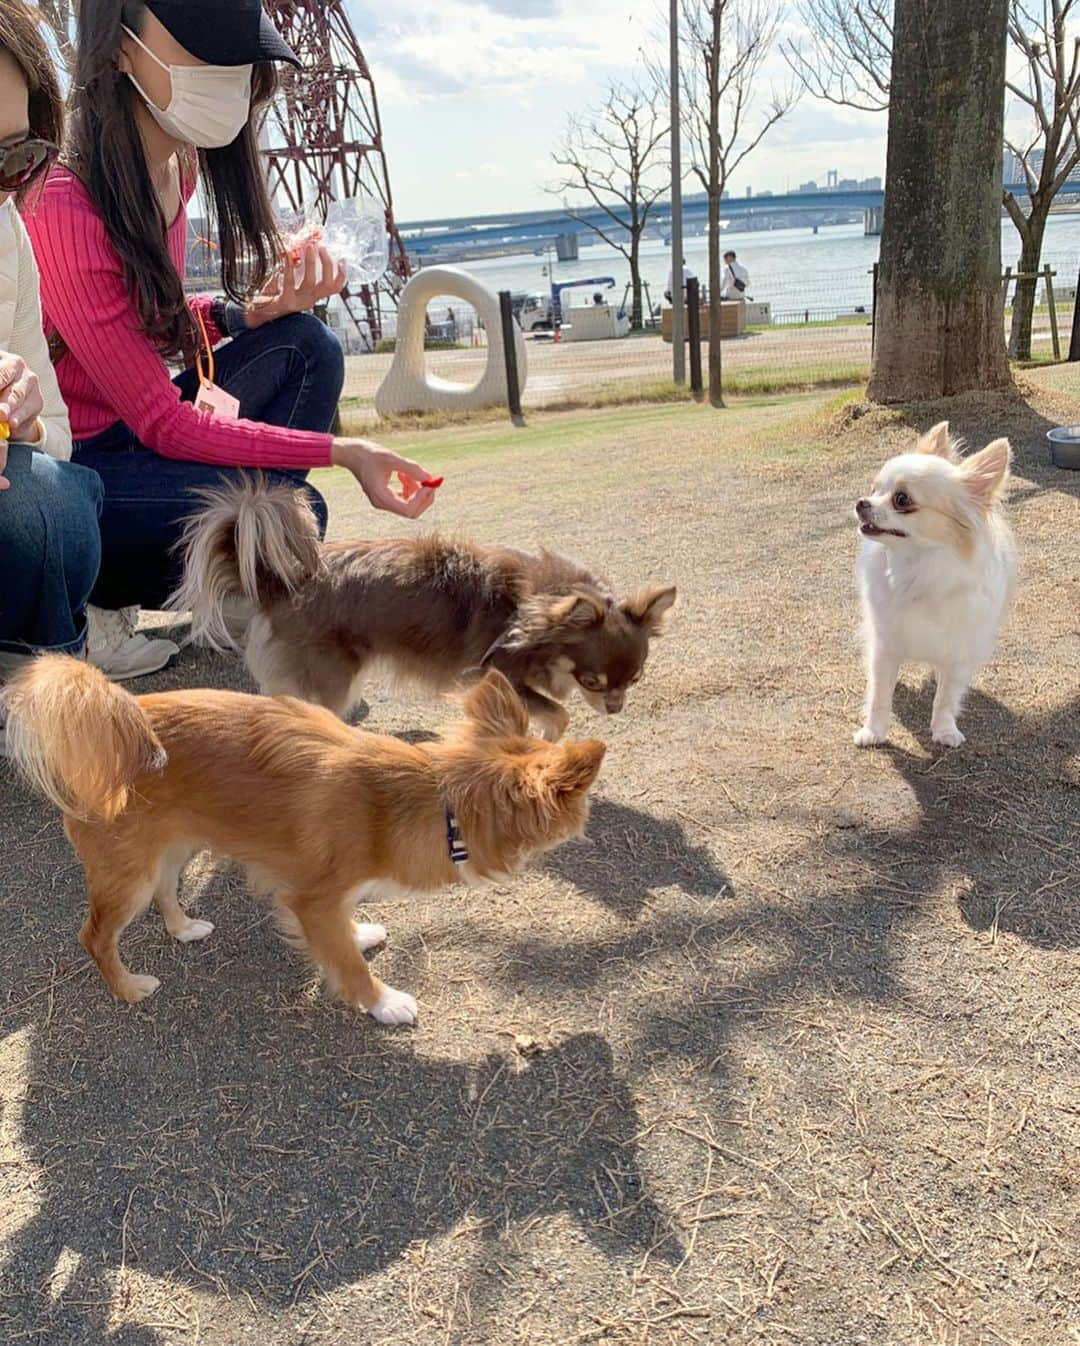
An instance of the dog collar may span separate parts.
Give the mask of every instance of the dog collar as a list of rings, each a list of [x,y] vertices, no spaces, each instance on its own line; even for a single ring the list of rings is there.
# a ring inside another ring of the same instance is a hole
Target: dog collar
[[[449,856],[454,864],[459,866],[467,862],[469,858],[469,853],[462,836],[460,825],[448,803],[445,808],[446,831]]]

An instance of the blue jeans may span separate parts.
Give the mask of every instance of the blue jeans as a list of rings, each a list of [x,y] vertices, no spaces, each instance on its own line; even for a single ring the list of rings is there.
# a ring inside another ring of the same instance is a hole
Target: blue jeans
[[[198,506],[191,491],[232,481],[245,469],[161,457],[140,443],[131,429],[120,421],[96,437],[77,443],[72,461],[95,471],[105,488],[101,520],[102,564],[90,601],[109,610],[132,605],[159,609],[179,582],[179,558],[172,554],[184,521]],[[312,314],[296,314],[241,334],[215,352],[216,382],[240,400],[240,416],[260,423],[326,433],[333,426],[344,380],[344,359],[339,339]],[[327,511],[324,499],[305,481],[306,471],[272,470],[265,476],[306,486],[319,521],[320,533],[325,532]],[[175,379],[184,400],[193,401],[198,385],[198,375],[192,368]]]
[[[9,445],[6,472],[11,487],[0,493],[0,652],[27,655],[47,650],[72,653],[80,651],[86,640],[86,604],[98,573],[101,553],[98,521],[104,493],[100,479],[86,468],[56,460],[21,443]]]

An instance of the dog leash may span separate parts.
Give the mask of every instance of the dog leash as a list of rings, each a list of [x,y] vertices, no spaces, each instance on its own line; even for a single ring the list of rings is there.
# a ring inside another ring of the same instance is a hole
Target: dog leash
[[[469,858],[469,853],[462,836],[460,825],[449,805],[445,804],[445,810],[446,830],[449,855],[453,863],[459,866],[467,862]]]

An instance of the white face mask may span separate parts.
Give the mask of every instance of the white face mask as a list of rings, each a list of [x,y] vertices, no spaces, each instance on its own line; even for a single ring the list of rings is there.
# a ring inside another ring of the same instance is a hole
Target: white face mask
[[[162,61],[128,28],[122,30],[159,65],[169,73],[172,87],[171,101],[164,111],[157,107],[132,73],[127,74],[158,125],[170,136],[203,149],[223,148],[235,140],[250,119],[253,65],[229,67],[206,65],[192,67],[169,65]]]

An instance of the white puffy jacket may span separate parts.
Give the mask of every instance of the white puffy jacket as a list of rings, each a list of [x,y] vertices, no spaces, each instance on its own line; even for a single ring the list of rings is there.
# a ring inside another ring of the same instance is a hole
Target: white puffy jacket
[[[72,439],[67,410],[61,395],[42,326],[38,273],[30,242],[13,200],[9,200],[0,207],[0,351],[19,355],[38,379],[46,406],[41,418],[44,437],[35,446],[57,459],[71,459]]]

